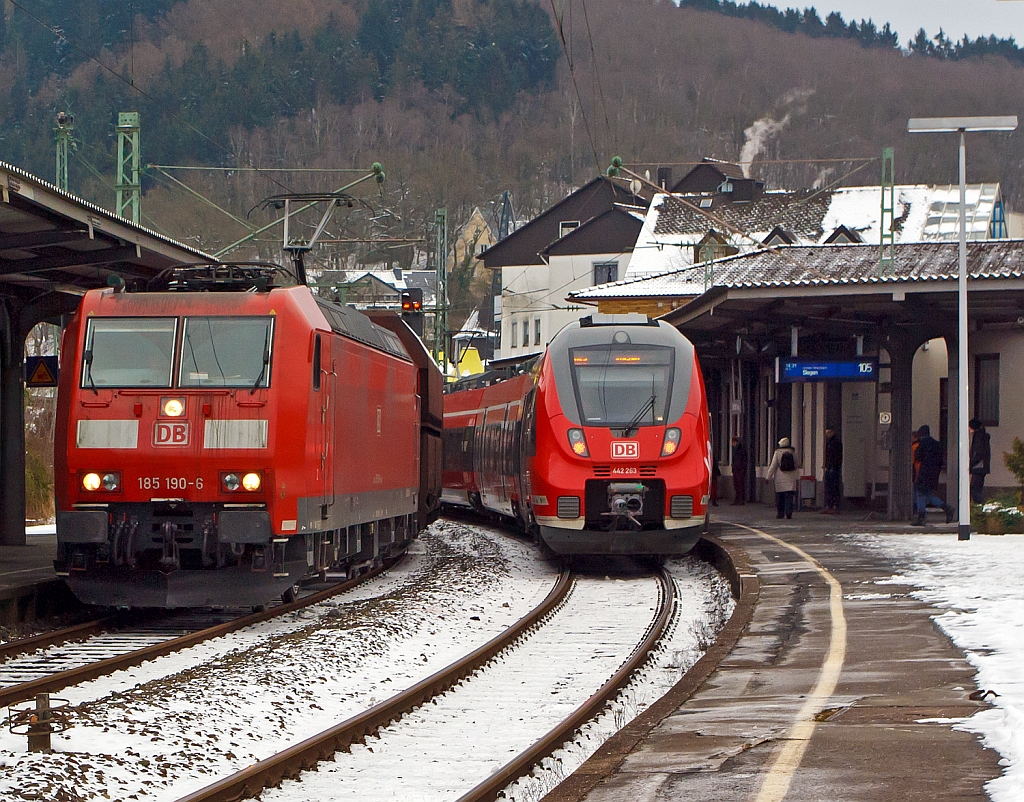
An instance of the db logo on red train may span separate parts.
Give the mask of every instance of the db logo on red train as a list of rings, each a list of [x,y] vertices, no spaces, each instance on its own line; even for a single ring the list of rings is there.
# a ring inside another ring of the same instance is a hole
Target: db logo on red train
[[[637,459],[639,456],[639,446],[638,441],[613,441],[611,445],[611,459]]]
[[[154,445],[159,446],[187,446],[189,443],[189,435],[190,431],[188,422],[176,422],[172,423],[164,422],[156,422],[154,432]]]

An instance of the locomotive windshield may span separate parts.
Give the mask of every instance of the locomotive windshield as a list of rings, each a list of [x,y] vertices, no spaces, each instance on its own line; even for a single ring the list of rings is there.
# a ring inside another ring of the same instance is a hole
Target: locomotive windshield
[[[81,383],[82,388],[111,387],[170,387],[177,322],[176,318],[105,318],[93,317],[89,319],[85,351],[83,355]]]
[[[270,357],[273,331],[272,318],[210,317],[189,317],[185,319],[179,387],[267,387],[270,379]]]
[[[601,345],[569,349],[570,363],[575,395],[583,424],[592,426],[633,427],[652,425],[665,425],[666,412],[669,406],[675,358],[674,348],[661,346],[635,345]]]

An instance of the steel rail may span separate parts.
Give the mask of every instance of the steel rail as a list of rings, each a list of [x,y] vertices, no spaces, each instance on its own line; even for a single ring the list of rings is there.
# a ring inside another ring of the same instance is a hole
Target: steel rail
[[[117,623],[119,617],[115,615],[110,615],[49,632],[26,637],[13,639],[0,645],[0,664],[13,657],[47,647],[86,639],[92,636],[100,634],[114,627]]]
[[[126,654],[101,660],[90,664],[7,687],[0,688],[0,707],[32,699],[38,693],[49,693],[149,661],[273,618],[311,606],[348,590],[383,572],[397,563],[400,557],[358,577],[333,586],[290,603],[240,617],[233,620],[133,651]]]
[[[528,774],[539,763],[573,738],[576,731],[599,714],[604,707],[632,677],[637,670],[649,659],[651,653],[657,645],[670,621],[677,602],[676,585],[664,567],[659,574],[661,585],[661,609],[657,617],[648,628],[644,639],[620,668],[606,683],[567,718],[530,747],[470,791],[459,798],[456,802],[491,802],[496,799],[501,791],[518,778]]]
[[[178,802],[233,802],[255,796],[265,788],[277,786],[283,779],[295,777],[393,722],[463,680],[513,643],[527,631],[536,627],[565,600],[572,585],[572,574],[564,569],[557,582],[542,603],[512,626],[468,655],[393,697],[279,753],[181,798]]]

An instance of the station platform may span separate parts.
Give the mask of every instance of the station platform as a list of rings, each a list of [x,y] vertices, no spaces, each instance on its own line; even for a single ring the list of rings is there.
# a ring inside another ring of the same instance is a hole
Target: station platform
[[[886,522],[864,512],[832,516],[798,511],[791,520],[776,520],[774,507],[752,504],[713,508],[712,534],[730,551],[745,587],[748,623],[732,635],[735,641],[713,668],[667,708],[644,725],[641,718],[614,737],[546,798],[545,802],[695,799],[743,802],[819,802],[823,800],[987,800],[984,784],[1002,774],[998,753],[984,748],[975,734],[954,730],[950,720],[968,717],[989,705],[968,698],[976,688],[975,671],[932,619],[936,609],[909,596],[910,586],[872,584],[900,572],[881,552],[836,536],[845,533],[921,533],[922,529]],[[927,531],[955,534],[955,525],[929,525]]]
[[[53,561],[56,555],[56,529],[52,526],[28,526],[25,546],[0,546],[0,627],[11,628],[43,616],[63,613],[81,606],[74,598],[63,581],[55,575]]]

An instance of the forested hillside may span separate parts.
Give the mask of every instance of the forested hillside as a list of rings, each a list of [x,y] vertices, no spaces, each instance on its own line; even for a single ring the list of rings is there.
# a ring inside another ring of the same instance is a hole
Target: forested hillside
[[[253,0],[4,0],[0,29],[0,158],[53,179],[53,120],[58,110],[74,113],[77,148],[71,162],[71,190],[109,207],[113,204],[117,111],[141,112],[143,162],[242,168],[220,173],[177,172],[173,175],[243,220],[260,198],[279,192],[325,190],[345,184],[351,176],[320,172],[263,173],[248,168],[365,168],[380,160],[389,175],[382,194],[372,196],[372,215],[359,209],[340,221],[336,236],[426,237],[435,208],[446,206],[455,225],[511,189],[520,215],[529,216],[596,174],[617,154],[641,170],[674,163],[678,175],[701,156],[753,160],[753,173],[774,186],[877,182],[878,163],[863,161],[894,145],[898,181],[955,182],[956,142],[905,134],[909,116],[1019,113],[1024,107],[1024,66],[1013,40],[950,41],[948,37],[894,33],[880,20],[869,22],[713,0],[554,0],[291,0],[287,3]],[[151,169],[145,175],[144,223],[212,250],[245,234],[247,230]],[[1024,134],[972,137],[969,180],[1001,180],[1012,206],[1024,208]],[[364,244],[345,246],[352,259],[409,264],[425,245],[379,248]],[[265,223],[270,216],[255,210],[249,223]]]

